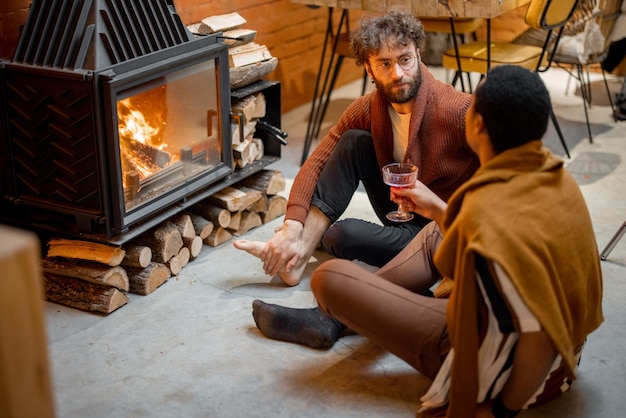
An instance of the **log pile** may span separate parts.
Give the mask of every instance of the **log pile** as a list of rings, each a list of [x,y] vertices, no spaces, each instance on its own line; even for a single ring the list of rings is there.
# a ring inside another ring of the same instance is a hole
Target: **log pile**
[[[278,64],[278,59],[274,57],[265,45],[254,42],[258,31],[245,27],[248,21],[237,12],[209,16],[199,21],[187,26],[192,33],[203,36],[223,32],[222,39],[229,49],[230,87],[233,89],[242,87],[261,79],[275,70]]]
[[[285,179],[280,171],[264,169],[192,206],[188,211],[178,214],[122,246],[117,246],[73,239],[55,238],[48,241],[46,255],[42,260],[45,294],[48,301],[87,311],[108,314],[130,302],[127,293],[148,296],[172,277],[179,274],[187,264],[199,256],[205,246],[216,247],[255,228],[284,215],[286,210],[286,198],[278,194],[285,190]]]
[[[239,100],[234,100],[231,104],[231,113],[235,121],[232,126],[232,142],[233,158],[238,168],[242,168],[256,160],[262,158],[264,154],[264,148],[263,141],[255,136],[257,123],[266,113],[266,102],[265,97],[261,91],[257,93],[249,95]]]

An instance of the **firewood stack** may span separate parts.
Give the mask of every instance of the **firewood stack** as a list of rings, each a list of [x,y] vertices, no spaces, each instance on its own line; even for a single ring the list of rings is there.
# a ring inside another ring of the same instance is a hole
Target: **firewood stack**
[[[194,205],[189,211],[178,214],[122,246],[116,246],[86,241],[60,238],[51,239],[48,243],[47,255],[42,260],[45,294],[48,301],[83,310],[108,314],[128,303],[127,293],[149,295],[170,278],[179,274],[185,266],[199,256],[204,246],[216,247],[255,228],[284,215],[286,208],[286,198],[277,194],[285,190],[285,179],[280,171],[264,169]]]
[[[272,55],[266,46],[255,42],[257,31],[246,27],[247,20],[237,13],[233,12],[219,15],[211,15],[187,27],[193,34],[204,36],[221,32],[223,41],[229,47],[229,69],[230,87],[234,89],[242,87],[261,79],[276,69],[279,60]]]
[[[256,160],[262,159],[264,152],[263,140],[255,137],[257,122],[266,115],[266,102],[265,97],[261,91],[257,93],[249,95],[239,100],[235,100],[231,105],[231,112],[236,121],[232,126],[232,145],[234,161],[238,168],[242,168]]]

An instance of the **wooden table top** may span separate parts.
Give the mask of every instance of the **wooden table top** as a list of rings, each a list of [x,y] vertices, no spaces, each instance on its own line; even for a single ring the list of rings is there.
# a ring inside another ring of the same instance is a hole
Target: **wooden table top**
[[[381,13],[394,10],[406,10],[420,17],[443,17],[472,18],[493,18],[511,10],[530,3],[530,0],[290,0],[294,3],[309,5],[324,6],[342,9],[353,9]]]

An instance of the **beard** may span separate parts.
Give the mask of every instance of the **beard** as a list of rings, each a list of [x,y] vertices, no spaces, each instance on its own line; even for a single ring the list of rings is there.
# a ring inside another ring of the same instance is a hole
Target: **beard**
[[[393,103],[405,103],[414,99],[421,84],[421,70],[418,63],[416,72],[410,76],[404,76],[398,80],[396,80],[386,83],[381,79],[377,77],[373,77],[377,89],[388,102]],[[405,84],[407,85],[397,90],[397,87]]]

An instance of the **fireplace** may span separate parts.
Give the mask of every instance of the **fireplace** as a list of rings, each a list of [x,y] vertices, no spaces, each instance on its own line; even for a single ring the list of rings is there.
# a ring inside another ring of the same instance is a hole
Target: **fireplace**
[[[267,156],[251,167],[235,171],[232,156],[228,51],[219,34],[197,38],[187,30],[176,13],[172,0],[34,0],[13,60],[0,62],[0,127],[2,134],[0,157],[3,166],[0,209],[3,222],[101,241],[123,243],[167,218],[278,159],[281,147],[269,146]],[[279,120],[269,123],[279,128]]]

